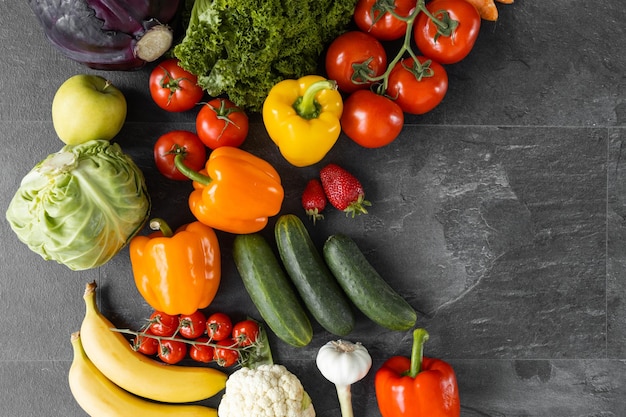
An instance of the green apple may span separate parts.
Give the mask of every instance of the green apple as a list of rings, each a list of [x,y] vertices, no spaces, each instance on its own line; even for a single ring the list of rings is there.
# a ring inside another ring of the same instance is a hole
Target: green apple
[[[125,122],[127,111],[126,99],[121,91],[103,77],[95,75],[81,74],[70,77],[62,84],[55,94],[52,104],[52,119],[54,128],[59,138],[66,144],[74,145],[97,139],[110,140],[118,134]]]

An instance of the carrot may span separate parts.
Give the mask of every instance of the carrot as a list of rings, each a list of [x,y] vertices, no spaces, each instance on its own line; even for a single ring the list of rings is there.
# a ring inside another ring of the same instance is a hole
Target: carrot
[[[485,20],[494,21],[498,20],[498,11],[496,6],[494,0],[466,0],[476,8],[481,18]],[[513,1],[511,0],[496,0],[499,1]]]

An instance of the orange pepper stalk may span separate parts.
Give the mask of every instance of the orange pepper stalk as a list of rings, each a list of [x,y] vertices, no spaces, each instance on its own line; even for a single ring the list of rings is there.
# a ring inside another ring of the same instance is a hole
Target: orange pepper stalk
[[[213,300],[218,289],[221,277],[221,263],[218,239],[213,229],[197,221],[183,226],[174,233],[162,219],[153,219],[150,224],[151,228],[157,231],[147,236],[136,236],[132,238],[129,245],[130,257],[135,283],[140,293],[149,305],[156,310],[172,315],[183,314],[190,314],[199,309],[207,307]]]
[[[184,165],[184,156],[176,155],[175,163],[178,170],[193,180],[193,190],[189,198],[189,206],[193,215],[201,222],[215,229],[236,234],[245,234],[257,232],[264,228],[268,222],[268,218],[279,213],[284,197],[284,192],[279,175],[270,163],[237,147],[222,146],[212,151],[203,170],[199,172],[193,171]]]
[[[423,345],[428,339],[428,333],[423,329],[415,329],[413,333],[413,344],[411,358],[400,356],[394,356],[387,360],[377,372],[375,376],[375,391],[378,404],[382,417],[460,417],[460,402],[456,378],[453,368],[446,362],[439,359],[423,357]]]

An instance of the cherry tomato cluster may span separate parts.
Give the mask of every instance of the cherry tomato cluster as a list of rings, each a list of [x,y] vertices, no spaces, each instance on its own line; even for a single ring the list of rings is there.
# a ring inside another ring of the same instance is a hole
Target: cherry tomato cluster
[[[226,98],[214,98],[205,103],[200,102],[204,95],[204,91],[197,83],[197,77],[179,66],[177,58],[171,58],[163,61],[156,66],[150,74],[149,87],[152,98],[159,107],[170,112],[178,112],[189,111],[197,106],[202,105],[196,116],[196,133],[182,130],[173,131],[165,134],[158,139],[154,146],[154,157],[157,168],[168,179],[184,181],[190,179],[180,172],[174,164],[175,155],[184,154],[185,164],[194,171],[202,169],[206,160],[206,148],[215,149],[222,146],[240,147],[248,136],[249,124],[248,116],[245,111]]]
[[[198,310],[191,314],[171,315],[158,311],[152,313],[147,323],[136,335],[133,341],[133,349],[149,356],[156,356],[162,361],[168,364],[176,364],[188,356],[193,360],[197,362],[207,363],[214,362],[223,367],[229,367],[238,363],[246,350],[257,342],[260,330],[259,323],[251,319],[242,320],[234,323],[229,315],[222,312],[216,312],[206,316],[202,311]]]
[[[405,114],[425,114],[440,104],[448,90],[448,77],[444,65],[458,63],[470,53],[478,36],[482,19],[475,7],[465,0],[396,0],[359,0],[354,10],[354,20],[359,30],[349,31],[337,37],[329,47],[325,59],[325,66],[328,78],[336,80],[339,90],[347,94],[341,123],[344,133],[361,146],[369,148],[383,147],[396,139],[403,127]],[[383,42],[396,40],[405,38],[395,58],[389,60]],[[419,54],[413,50],[416,46]]]

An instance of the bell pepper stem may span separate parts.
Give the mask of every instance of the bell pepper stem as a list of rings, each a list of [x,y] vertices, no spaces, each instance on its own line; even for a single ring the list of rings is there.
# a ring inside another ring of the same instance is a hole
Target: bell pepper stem
[[[339,401],[340,405],[341,415],[343,417],[354,417],[353,411],[351,393],[351,385],[337,385],[336,383],[336,388]]]
[[[168,225],[166,221],[160,218],[153,218],[155,219],[151,219],[149,225],[151,229],[157,231],[161,231],[164,237],[172,237],[174,233],[170,226]]]
[[[411,363],[408,375],[414,379],[421,370],[423,358],[424,343],[428,340],[429,336],[428,332],[425,329],[420,328],[413,330],[413,342],[411,356]]]
[[[337,83],[333,80],[321,80],[315,82],[308,86],[303,95],[298,98],[293,105],[294,108],[299,116],[307,120],[318,118],[321,111],[320,106],[316,99],[316,95],[321,91],[326,90],[333,90],[337,89]]]
[[[184,155],[180,154],[176,154],[174,159],[174,163],[177,169],[184,175],[190,179],[204,185],[208,185],[212,181],[211,177],[202,174],[188,167],[184,162]]]

